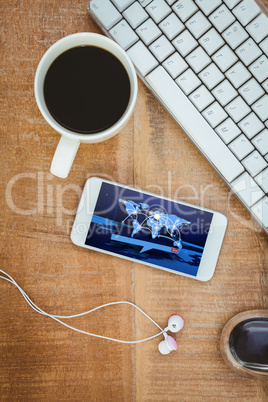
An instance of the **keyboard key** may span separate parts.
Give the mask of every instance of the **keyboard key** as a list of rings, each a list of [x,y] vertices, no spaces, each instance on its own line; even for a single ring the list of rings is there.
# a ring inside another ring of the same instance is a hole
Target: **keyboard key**
[[[222,106],[224,106],[237,96],[238,94],[237,92],[229,82],[228,80],[225,80],[215,88],[212,92],[212,93]]]
[[[126,9],[123,13],[124,18],[126,19],[131,26],[131,27],[135,29],[136,28],[148,18],[148,15],[139,3],[135,2],[135,3],[131,5],[128,9]]]
[[[261,154],[264,155],[267,153],[268,153],[268,129],[265,129],[252,140],[252,142]]]
[[[250,38],[239,47],[237,48],[236,53],[246,66],[250,64],[258,57],[262,54],[261,50],[259,48],[251,38]]]
[[[249,68],[249,69],[258,81],[261,82],[268,78],[268,60],[266,56],[262,55],[259,59],[254,62]]]
[[[258,151],[254,151],[246,158],[242,161],[242,163],[251,176],[255,176],[256,175],[262,170],[267,167],[267,163],[263,158]]]
[[[213,61],[214,61],[221,70],[222,71],[224,72],[234,64],[238,59],[238,58],[234,52],[230,49],[228,45],[225,45],[217,52],[212,56]]]
[[[268,19],[263,12],[258,17],[251,22],[246,28],[247,30],[256,42],[258,43],[264,39],[268,34]]]
[[[228,117],[226,113],[222,107],[216,102],[215,102],[207,108],[202,114],[209,123],[213,128],[215,127]]]
[[[200,112],[201,111],[214,101],[214,97],[211,94],[205,87],[203,84],[201,87],[200,87],[192,93],[189,97],[189,98],[197,108]]]
[[[268,197],[265,197],[263,198],[251,208],[251,210],[253,213],[259,220],[263,225],[264,227],[268,227]]]
[[[139,2],[142,6],[143,7],[145,8],[152,0],[138,0]]]
[[[108,30],[111,28],[122,19],[121,15],[111,2],[108,0],[93,0],[89,3],[89,8],[91,13],[97,17],[98,20],[100,20],[104,27]]]
[[[263,51],[266,55],[267,57],[268,55],[268,37],[262,41],[259,45]]]
[[[251,76],[251,75],[247,69],[245,68],[241,62],[238,62],[230,69],[226,72],[226,76],[231,82],[234,86],[236,88],[240,87],[240,86],[248,80]]]
[[[224,31],[222,35],[223,37],[230,46],[233,50],[247,39],[249,35],[248,34],[240,24],[237,21]]]
[[[207,67],[198,75],[199,77],[203,82],[210,90],[220,82],[224,79],[224,76],[214,63],[212,63]]]
[[[247,206],[251,206],[261,199],[264,195],[263,191],[260,188],[255,181],[251,178],[247,172],[245,172],[233,182],[232,183],[232,187],[235,193],[245,202]]]
[[[191,0],[178,0],[172,7],[172,8],[177,15],[178,15],[182,22],[183,21],[184,22],[195,13],[198,9],[194,2]]]
[[[232,142],[231,143],[229,146],[229,147],[233,152],[239,160],[241,160],[251,152],[255,149],[254,148],[253,146],[247,138],[242,134]]]
[[[154,55],[158,60],[160,62],[162,62],[164,60],[174,52],[175,50],[174,48],[168,40],[163,34],[161,37],[151,44],[149,48]]]
[[[135,0],[112,0],[113,3],[117,8],[120,12],[124,11],[127,7],[131,5]]]
[[[230,8],[228,9],[231,9],[237,5],[241,0],[223,0],[225,4]]]
[[[211,55],[221,47],[224,45],[224,42],[221,36],[216,32],[215,28],[212,28],[204,35],[199,39],[199,43],[202,45],[209,55]]]
[[[182,23],[174,13],[172,13],[162,21],[159,25],[159,26],[168,38],[169,40],[173,40],[178,34],[184,30],[184,26]]]
[[[230,143],[233,139],[237,137],[241,132],[238,127],[233,121],[233,120],[229,118],[222,123],[216,128],[216,131],[218,134],[226,144]]]
[[[153,19],[157,24],[169,14],[170,14],[171,10],[171,9],[166,3],[164,0],[153,0],[146,8],[146,10]]]
[[[196,39],[197,39],[207,31],[211,26],[211,25],[207,18],[203,15],[201,11],[199,11],[191,17],[185,24],[186,26]]]
[[[250,80],[239,89],[239,92],[240,94],[249,105],[250,105],[256,101],[258,99],[265,93],[263,89],[257,82],[253,77],[251,80]]]
[[[119,45],[125,50],[129,48],[131,46],[136,42],[137,42],[139,38],[129,25],[125,20],[122,20],[109,31],[110,34],[113,39],[118,42]]]
[[[166,0],[167,2],[170,6],[175,3],[176,0]]]
[[[206,15],[208,15],[218,7],[222,2],[221,0],[212,0],[214,1],[208,0],[196,0],[196,2],[199,7],[204,13]]]
[[[201,47],[198,47],[191,53],[186,57],[186,60],[190,65],[195,72],[198,73],[209,64],[211,63],[211,60],[207,54]]]
[[[209,19],[219,32],[221,32],[226,29],[229,25],[235,21],[235,18],[225,5],[223,5],[217,9],[209,18]]]
[[[238,124],[241,129],[246,136],[250,139],[253,137],[264,128],[264,125],[253,112],[252,112]]]
[[[141,41],[139,41],[130,48],[127,52],[128,56],[129,56],[136,67],[143,76],[147,74],[154,68],[158,65],[157,61],[154,57]]]
[[[240,121],[243,117],[250,113],[250,111],[251,111],[249,107],[244,101],[241,97],[238,97],[230,103],[224,108],[233,119],[236,122]]]
[[[169,75],[162,67],[157,67],[154,71],[150,73],[146,79],[148,83],[165,104],[167,109],[187,132],[191,133],[190,137],[203,151],[212,164],[219,170],[225,179],[230,182],[245,170],[242,165],[232,153],[224,144],[218,136],[205,120],[199,118],[200,114],[197,110],[187,98]]]
[[[172,44],[173,44],[182,56],[185,56],[193,50],[198,44],[197,42],[190,33],[186,30],[183,32],[173,40]]]
[[[136,29],[136,32],[140,37],[146,45],[149,45],[161,35],[161,31],[158,27],[153,21],[153,20],[149,18],[141,25]]]
[[[262,85],[263,87],[266,91],[267,93],[268,91],[268,78]]]
[[[265,121],[268,117],[268,95],[264,95],[263,97],[254,104],[253,104],[252,108],[262,121]]]
[[[176,82],[179,86],[185,93],[187,95],[193,91],[195,89],[201,84],[201,82],[197,76],[195,75],[191,69],[189,69],[186,71],[176,79]]]
[[[256,181],[264,191],[266,193],[268,193],[268,168],[267,168],[258,175],[255,178]]]
[[[262,11],[260,9],[254,0],[244,0],[236,7],[232,11],[237,18],[241,23],[241,24],[245,26],[246,25]]]
[[[187,64],[181,56],[176,52],[175,52],[166,60],[164,61],[163,65],[165,68],[174,79],[180,74],[188,68],[188,66]]]

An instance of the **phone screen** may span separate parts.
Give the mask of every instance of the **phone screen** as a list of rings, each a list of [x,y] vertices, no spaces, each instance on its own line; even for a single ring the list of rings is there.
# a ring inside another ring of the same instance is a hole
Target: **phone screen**
[[[212,220],[213,213],[172,201],[160,198],[154,195],[149,195],[133,189],[125,188],[102,181],[102,183],[86,239],[85,244],[99,249],[175,271],[185,273],[196,277]]]

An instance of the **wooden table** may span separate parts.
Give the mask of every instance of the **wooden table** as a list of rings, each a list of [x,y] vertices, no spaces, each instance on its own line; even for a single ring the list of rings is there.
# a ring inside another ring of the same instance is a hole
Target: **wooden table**
[[[38,306],[53,314],[74,314],[110,301],[129,300],[140,306],[161,325],[165,326],[170,315],[179,313],[185,320],[185,328],[177,335],[178,351],[167,356],[161,356],[157,349],[160,338],[133,347],[88,337],[69,330],[52,321],[33,312],[15,288],[6,282],[0,280],[0,368],[1,400],[8,401],[199,401],[233,400],[264,401],[268,398],[268,384],[259,380],[243,378],[232,372],[223,362],[219,348],[220,333],[226,321],[236,313],[249,309],[268,308],[268,246],[267,237],[251,219],[246,210],[235,197],[231,196],[227,187],[162,107],[140,81],[138,98],[134,114],[129,124],[119,135],[104,143],[81,146],[68,179],[64,180],[53,176],[48,171],[59,137],[42,118],[35,101],[33,87],[35,71],[42,55],[55,41],[71,33],[86,31],[101,33],[99,29],[86,12],[86,1],[50,0],[0,0],[1,66],[0,71],[1,187],[1,268],[11,274]],[[228,216],[229,225],[214,277],[210,282],[203,283],[74,246],[69,237],[81,191],[87,178],[95,175],[221,211]],[[157,328],[130,307],[118,306],[72,321],[73,325],[98,333],[130,340],[153,335]]]

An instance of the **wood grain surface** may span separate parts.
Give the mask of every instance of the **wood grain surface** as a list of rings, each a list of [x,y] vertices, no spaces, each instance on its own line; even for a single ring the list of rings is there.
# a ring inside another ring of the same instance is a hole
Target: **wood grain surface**
[[[106,142],[92,145],[85,144],[80,147],[69,177],[65,180],[52,176],[48,171],[59,137],[43,119],[36,105],[33,88],[35,71],[42,55],[55,41],[71,33],[86,31],[100,33],[99,29],[86,12],[86,1],[76,0],[12,0],[8,1],[0,0],[0,7],[0,64],[0,111],[1,161],[0,234],[1,268],[12,275],[38,306],[54,314],[74,314],[107,302],[125,299],[136,303],[155,319],[160,325],[165,326],[170,315],[179,313],[185,320],[185,327],[176,337],[178,344],[177,352],[163,357],[157,349],[160,338],[135,346],[124,345],[88,337],[69,330],[31,310],[15,287],[4,281],[0,281],[0,392],[2,401],[218,401],[225,400],[268,401],[268,385],[263,381],[241,377],[229,369],[221,357],[219,343],[221,330],[229,318],[243,310],[268,308],[268,238],[251,219],[246,210],[235,197],[230,195],[228,188],[140,80],[138,98],[134,114],[128,125],[120,134]],[[211,281],[204,283],[74,246],[69,237],[79,198],[86,179],[92,176],[98,176],[160,194],[221,211],[228,216],[229,225],[214,277]],[[142,316],[129,307],[117,306],[93,314],[85,318],[71,320],[72,324],[86,330],[129,340],[149,336],[155,333],[156,328]]]

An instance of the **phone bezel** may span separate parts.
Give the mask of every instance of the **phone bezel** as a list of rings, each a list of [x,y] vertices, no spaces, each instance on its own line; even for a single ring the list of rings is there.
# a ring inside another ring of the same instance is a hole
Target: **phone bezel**
[[[81,198],[71,233],[71,239],[73,243],[79,246],[101,252],[107,254],[125,259],[130,261],[135,262],[176,274],[188,277],[202,281],[208,281],[213,277],[227,225],[227,217],[222,213],[205,208],[200,207],[195,205],[165,197],[118,183],[95,177],[91,177],[86,183]],[[213,213],[212,221],[205,245],[198,271],[196,276],[194,276],[157,265],[148,263],[132,258],[94,247],[85,244],[86,237],[89,229],[101,186],[103,182],[109,183],[114,185],[139,191],[147,195],[156,197],[177,203]]]

